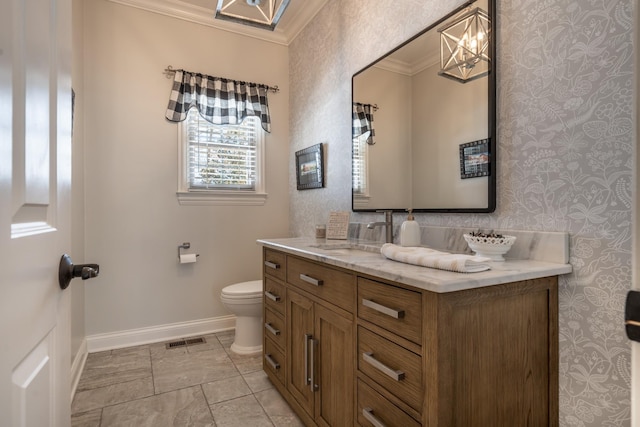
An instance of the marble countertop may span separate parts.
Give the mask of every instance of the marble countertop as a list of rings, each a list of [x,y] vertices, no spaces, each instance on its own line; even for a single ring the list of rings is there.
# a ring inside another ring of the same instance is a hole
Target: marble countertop
[[[458,273],[411,265],[387,259],[380,252],[381,243],[352,240],[348,241],[336,241],[308,238],[282,238],[280,239],[261,239],[256,242],[260,245],[304,258],[351,270],[408,285],[419,289],[443,293],[488,286],[570,273],[573,267],[569,264],[534,260],[519,260],[509,259],[503,262],[490,262],[491,270],[475,273]]]

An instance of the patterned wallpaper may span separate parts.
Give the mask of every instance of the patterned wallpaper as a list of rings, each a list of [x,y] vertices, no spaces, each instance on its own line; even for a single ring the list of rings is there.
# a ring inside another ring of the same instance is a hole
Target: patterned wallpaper
[[[417,220],[424,225],[485,227],[522,230],[565,231],[570,233],[570,260],[575,272],[560,279],[560,426],[630,426],[630,346],[623,332],[623,302],[631,283],[631,262],[632,186],[635,137],[633,133],[633,0],[497,0],[498,52],[498,208],[494,214],[417,214]],[[379,0],[365,3],[359,0],[329,0],[326,6],[290,46],[291,101],[291,153],[317,143],[326,144],[327,188],[297,192],[292,161],[290,179],[291,207],[291,235],[312,235],[315,222],[324,222],[330,210],[350,210],[350,106],[351,75],[436,19],[461,1],[412,0]],[[352,221],[365,222],[377,216],[352,213]]]

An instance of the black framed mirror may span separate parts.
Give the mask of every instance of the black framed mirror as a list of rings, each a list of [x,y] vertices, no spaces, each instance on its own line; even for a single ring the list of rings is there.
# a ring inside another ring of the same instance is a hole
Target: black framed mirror
[[[494,22],[495,0],[477,0],[465,4],[354,75],[352,81],[353,123],[352,167],[353,211],[362,212],[381,210],[404,211],[409,208],[417,212],[456,212],[487,213],[496,210],[496,143],[495,120],[496,114],[495,27]]]

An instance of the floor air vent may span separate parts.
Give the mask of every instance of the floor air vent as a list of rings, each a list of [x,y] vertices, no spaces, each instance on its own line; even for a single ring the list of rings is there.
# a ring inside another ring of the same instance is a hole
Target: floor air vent
[[[206,343],[206,341],[203,337],[200,337],[196,338],[191,338],[183,340],[174,341],[169,343],[166,343],[166,349],[170,349],[174,348],[187,346],[201,344]]]

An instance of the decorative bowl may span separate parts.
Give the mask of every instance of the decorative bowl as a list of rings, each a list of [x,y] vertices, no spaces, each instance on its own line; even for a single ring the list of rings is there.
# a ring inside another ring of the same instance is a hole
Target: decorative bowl
[[[493,261],[504,261],[503,255],[507,253],[517,238],[515,236],[491,234],[487,235],[478,233],[480,234],[464,234],[463,236],[471,250],[478,256],[490,258]]]

